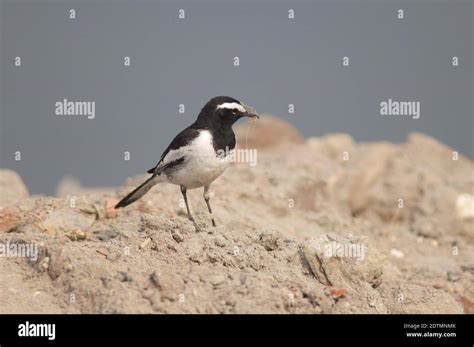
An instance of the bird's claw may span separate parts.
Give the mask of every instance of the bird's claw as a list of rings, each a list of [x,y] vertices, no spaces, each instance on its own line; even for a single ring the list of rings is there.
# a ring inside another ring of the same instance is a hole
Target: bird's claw
[[[189,219],[193,224],[197,233],[202,232],[202,229],[198,224],[193,217],[189,217]]]

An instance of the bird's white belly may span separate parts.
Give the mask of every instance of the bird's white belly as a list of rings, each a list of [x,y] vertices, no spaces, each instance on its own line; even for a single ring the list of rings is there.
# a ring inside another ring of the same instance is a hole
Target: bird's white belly
[[[227,157],[221,157],[216,154],[212,142],[212,137],[209,131],[203,130],[190,146],[182,149],[182,154],[186,158],[180,168],[167,177],[170,182],[178,185],[182,185],[188,189],[203,187],[210,184],[216,179],[225,171],[229,164],[228,158],[233,152],[229,152]]]
[[[226,170],[228,163],[221,161],[220,163],[217,158],[207,158],[201,157],[200,159],[194,158],[190,160],[189,170],[185,173],[181,171],[176,173],[173,178],[173,183],[182,185],[189,189],[202,187],[210,184],[222,174]]]

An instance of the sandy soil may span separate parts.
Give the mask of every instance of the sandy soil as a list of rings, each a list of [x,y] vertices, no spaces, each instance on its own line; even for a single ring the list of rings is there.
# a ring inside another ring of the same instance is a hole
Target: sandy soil
[[[423,134],[411,134],[405,143],[355,143],[349,135],[335,134],[319,138],[303,139],[296,130],[282,121],[266,117],[255,124],[245,140],[247,127],[238,128],[239,147],[258,148],[258,163],[253,167],[245,163],[235,163],[212,186],[211,200],[218,226],[212,228],[201,190],[189,191],[190,202],[202,230],[198,233],[187,219],[178,186],[157,185],[141,201],[115,213],[111,206],[146,176],[131,179],[121,188],[86,188],[69,177],[58,186],[58,197],[30,196],[17,174],[8,170],[0,170],[0,245],[37,245],[37,259],[9,256],[0,258],[0,313],[349,313],[474,313],[474,163],[462,156],[453,161],[453,150]]]

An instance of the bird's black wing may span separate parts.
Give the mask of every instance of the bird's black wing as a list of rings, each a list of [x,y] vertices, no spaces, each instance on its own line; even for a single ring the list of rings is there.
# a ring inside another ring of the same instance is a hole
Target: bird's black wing
[[[165,150],[161,156],[159,161],[154,167],[147,171],[148,173],[153,174],[165,168],[169,168],[184,161],[184,158],[176,158],[173,160],[168,162],[164,162],[168,153],[172,150],[176,150],[187,145],[195,139],[199,134],[199,130],[189,127],[179,133]]]

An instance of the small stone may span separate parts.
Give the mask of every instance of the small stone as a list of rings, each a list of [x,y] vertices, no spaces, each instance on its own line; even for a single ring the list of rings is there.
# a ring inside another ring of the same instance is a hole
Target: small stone
[[[268,251],[273,251],[277,249],[278,249],[278,239],[275,235],[268,233],[261,233],[259,237],[260,244]]]
[[[117,214],[117,209],[115,209],[115,205],[119,202],[119,200],[115,198],[107,198],[105,201],[105,217],[108,218],[114,218]]]
[[[447,280],[451,282],[455,282],[459,280],[460,278],[460,274],[456,272],[450,271],[448,271],[447,274]]]
[[[151,238],[147,238],[140,246],[140,250],[141,248],[142,250],[146,248],[151,242],[152,241]]]
[[[236,303],[236,300],[232,299],[229,299],[225,301],[225,304],[228,306],[235,307]]]
[[[219,247],[225,247],[226,245],[226,240],[221,236],[217,236],[214,241],[215,245]]]
[[[390,251],[390,255],[397,258],[402,258],[404,257],[404,253],[399,250],[395,249],[391,249]]]
[[[60,250],[55,250],[50,256],[49,266],[48,269],[48,273],[51,279],[54,280],[59,277],[62,272],[63,271],[66,258],[62,249],[58,249]]]
[[[209,281],[212,285],[216,286],[222,283],[226,280],[226,276],[222,274],[218,274],[210,277]]]
[[[132,282],[132,278],[127,272],[121,271],[120,271],[118,276],[120,281],[123,282]]]
[[[172,236],[175,241],[179,243],[184,241],[184,239],[182,235],[177,231],[173,231]]]
[[[469,194],[467,193],[463,193],[458,196],[456,200],[456,208],[457,216],[461,219],[465,220],[466,219],[474,219],[474,195]]]
[[[325,289],[325,293],[328,297],[329,296],[334,299],[339,299],[347,296],[347,290],[342,288],[327,288]]]
[[[41,262],[41,267],[46,271],[48,270],[50,258],[49,257],[45,257]]]
[[[20,224],[21,222],[21,218],[17,215],[12,212],[9,208],[1,208],[0,211],[0,233],[6,233],[14,231]]]
[[[87,234],[84,232],[78,229],[75,229],[66,234],[66,236],[72,241],[77,241],[84,240],[87,238]]]
[[[108,229],[108,230],[99,231],[96,235],[97,238],[101,241],[105,242],[118,236],[119,234],[118,232],[112,229]]]

